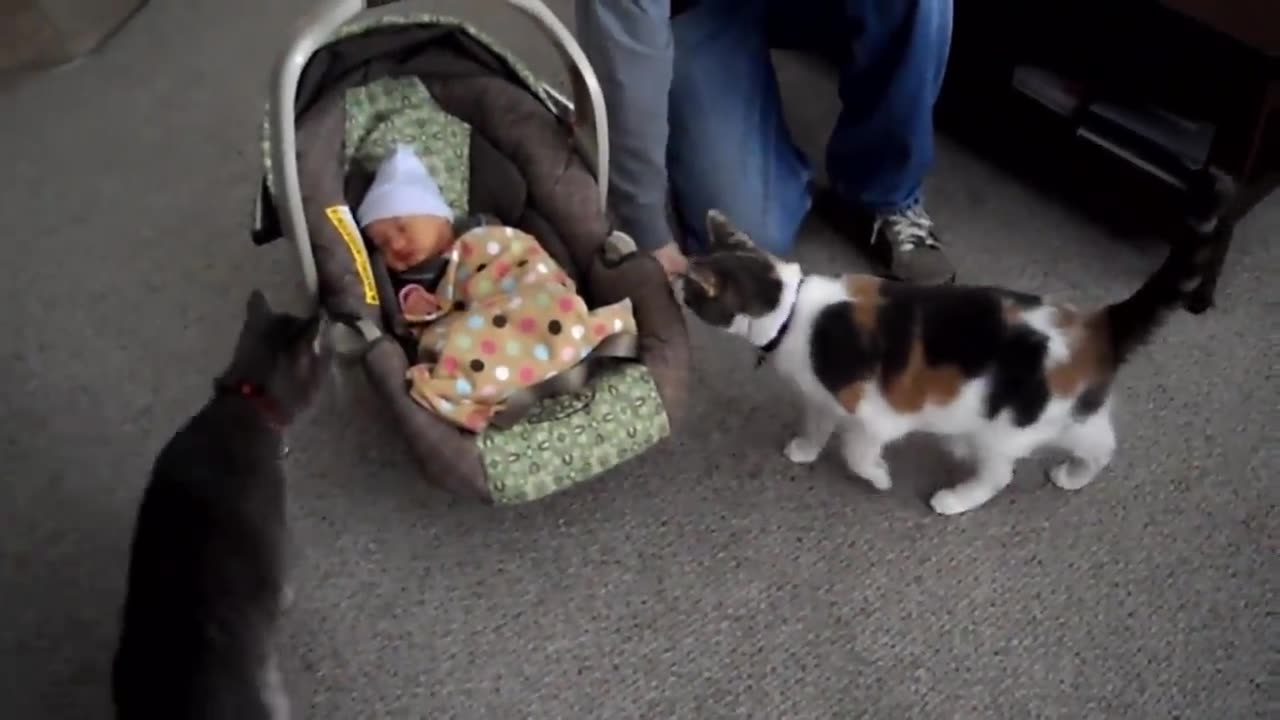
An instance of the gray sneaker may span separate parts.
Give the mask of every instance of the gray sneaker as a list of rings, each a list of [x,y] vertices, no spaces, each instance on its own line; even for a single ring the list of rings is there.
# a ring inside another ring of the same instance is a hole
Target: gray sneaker
[[[942,284],[954,282],[956,271],[944,252],[933,222],[922,206],[915,206],[899,212],[878,216],[873,220],[870,235],[870,250],[894,278],[921,284]]]
[[[891,278],[922,284],[944,284],[955,281],[956,272],[944,252],[933,222],[922,206],[915,206],[899,212],[877,215],[852,210],[827,187],[814,191],[814,210],[838,231],[854,240],[856,244],[878,267],[881,272]]]

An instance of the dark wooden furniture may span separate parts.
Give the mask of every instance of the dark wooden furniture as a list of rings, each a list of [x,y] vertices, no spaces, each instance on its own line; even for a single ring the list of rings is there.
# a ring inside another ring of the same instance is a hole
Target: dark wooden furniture
[[[939,127],[974,141],[997,157],[1030,172],[1118,221],[1155,228],[1174,242],[1210,243],[1214,251],[1212,272],[1192,296],[1187,308],[1198,313],[1210,307],[1236,223],[1278,184],[1280,177],[1280,3],[1275,0],[1039,0],[956,0],[952,57],[939,109]],[[1087,106],[1096,101],[1162,108],[1216,127],[1204,166],[1164,165],[1146,163],[1089,131],[1097,117],[1082,109],[1050,109],[1013,86],[1014,69],[1031,65],[1070,79]]]

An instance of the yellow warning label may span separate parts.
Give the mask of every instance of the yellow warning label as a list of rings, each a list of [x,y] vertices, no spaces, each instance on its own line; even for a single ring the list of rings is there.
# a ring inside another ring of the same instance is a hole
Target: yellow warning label
[[[357,271],[363,284],[365,303],[372,305],[380,305],[379,296],[369,257],[353,215],[347,205],[338,205],[326,208],[325,213],[347,245],[353,257]]]

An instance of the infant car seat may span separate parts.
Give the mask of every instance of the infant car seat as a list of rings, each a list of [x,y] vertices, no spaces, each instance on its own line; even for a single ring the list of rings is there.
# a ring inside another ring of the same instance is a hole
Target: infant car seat
[[[335,326],[355,330],[362,366],[402,428],[426,478],[452,493],[500,504],[531,501],[582,482],[646,450],[673,432],[682,417],[689,375],[689,344],[683,314],[658,263],[611,227],[606,211],[608,144],[603,101],[595,76],[569,32],[539,0],[507,0],[552,38],[568,68],[574,90],[572,103],[535,79],[523,65],[466,22],[441,16],[396,14],[391,6],[369,11],[359,0],[330,0],[306,22],[276,69],[273,101],[267,112],[264,145],[265,176],[257,199],[252,235],[259,246],[285,236],[296,246],[307,286]],[[415,402],[407,391],[406,371],[413,360],[388,327],[396,312],[382,267],[351,217],[372,179],[371,161],[397,142],[412,141],[429,162],[449,202],[459,214],[486,214],[531,233],[572,277],[591,308],[630,298],[639,330],[635,359],[593,364],[584,384],[567,393],[541,398],[513,426],[489,428],[479,435],[460,430]]]

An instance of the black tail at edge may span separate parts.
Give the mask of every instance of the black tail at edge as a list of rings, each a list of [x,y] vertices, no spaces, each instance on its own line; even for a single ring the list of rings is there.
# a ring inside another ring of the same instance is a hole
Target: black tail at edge
[[[1174,244],[1164,262],[1140,288],[1126,299],[1105,307],[1104,312],[1114,365],[1118,367],[1126,361],[1132,353],[1146,344],[1171,311],[1184,303],[1191,290],[1203,279],[1212,255],[1212,246],[1208,243],[1179,242]]]

